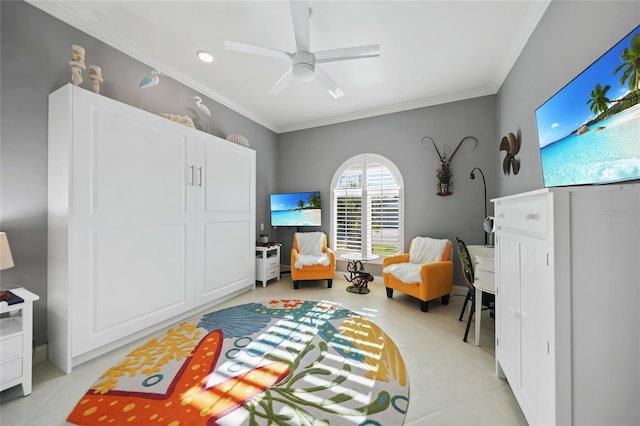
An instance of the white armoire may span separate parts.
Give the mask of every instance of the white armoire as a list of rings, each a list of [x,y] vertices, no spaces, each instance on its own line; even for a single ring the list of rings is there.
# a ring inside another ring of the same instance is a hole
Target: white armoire
[[[612,185],[546,189],[495,199],[496,253],[496,372],[507,379],[529,423],[533,425],[636,425],[640,416],[640,276],[640,184],[616,184]]]
[[[240,292],[255,288],[255,151],[69,84],[52,93],[49,98],[48,243],[48,339],[49,359],[67,373],[76,365]]]

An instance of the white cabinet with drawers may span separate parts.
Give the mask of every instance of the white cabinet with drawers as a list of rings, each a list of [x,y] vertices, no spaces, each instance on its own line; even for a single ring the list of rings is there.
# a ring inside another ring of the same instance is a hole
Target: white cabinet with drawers
[[[256,246],[256,281],[261,281],[263,287],[266,287],[266,282],[274,278],[280,281],[280,244],[274,244],[276,245],[264,246]]]
[[[38,296],[21,287],[9,290],[24,300],[24,302],[9,305],[5,302],[0,302],[0,312],[2,316],[0,320],[0,390],[4,390],[17,385],[22,385],[23,393],[26,396],[32,393],[32,356],[33,302],[39,300]]]
[[[640,260],[640,184],[546,189],[495,199],[496,250],[496,365],[498,374],[507,378],[529,424],[635,424],[640,416],[640,406],[637,402],[640,386]]]

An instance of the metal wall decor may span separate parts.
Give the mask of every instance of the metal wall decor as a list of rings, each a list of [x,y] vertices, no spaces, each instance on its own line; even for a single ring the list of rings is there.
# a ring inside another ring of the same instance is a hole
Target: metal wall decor
[[[440,161],[440,165],[437,170],[436,176],[438,181],[437,186],[437,195],[442,196],[452,195],[452,190],[453,180],[452,182],[453,172],[451,162],[463,143],[468,140],[474,142],[473,150],[477,145],[477,139],[472,136],[465,136],[458,144],[451,155],[448,155],[447,151],[450,147],[444,144],[440,150],[435,142],[430,136],[426,136],[420,141],[424,145],[426,140],[430,141],[435,149]]]
[[[512,171],[514,175],[518,175],[520,168],[520,161],[514,157],[519,153],[520,147],[520,142],[517,138],[513,133],[509,133],[502,138],[499,148],[500,151],[506,151],[506,155],[503,161],[503,171],[506,176]]]

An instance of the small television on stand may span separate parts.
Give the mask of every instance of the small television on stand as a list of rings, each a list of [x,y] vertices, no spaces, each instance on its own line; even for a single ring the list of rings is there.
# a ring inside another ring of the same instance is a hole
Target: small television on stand
[[[536,118],[544,184],[547,187],[602,184],[636,180],[640,179],[640,71],[637,67],[640,62],[640,25],[555,94],[536,110]]]
[[[320,191],[310,191],[306,192],[280,193],[270,195],[270,214],[272,227],[319,227],[323,224],[321,220],[322,215]]]

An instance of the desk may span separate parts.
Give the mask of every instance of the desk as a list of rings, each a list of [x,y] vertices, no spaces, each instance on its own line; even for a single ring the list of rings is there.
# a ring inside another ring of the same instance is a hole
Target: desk
[[[492,247],[488,247],[480,245],[469,245],[468,250],[474,264],[475,290],[475,345],[479,345],[481,324],[482,296],[483,292],[495,294],[495,249]]]
[[[350,273],[350,277],[344,276],[352,285],[347,287],[347,291],[350,292],[360,294],[367,294],[371,291],[368,288],[368,282],[373,281],[373,276],[364,270],[363,262],[377,259],[380,256],[373,254],[364,254],[360,252],[352,252],[340,255],[341,259],[348,260],[347,269]]]

